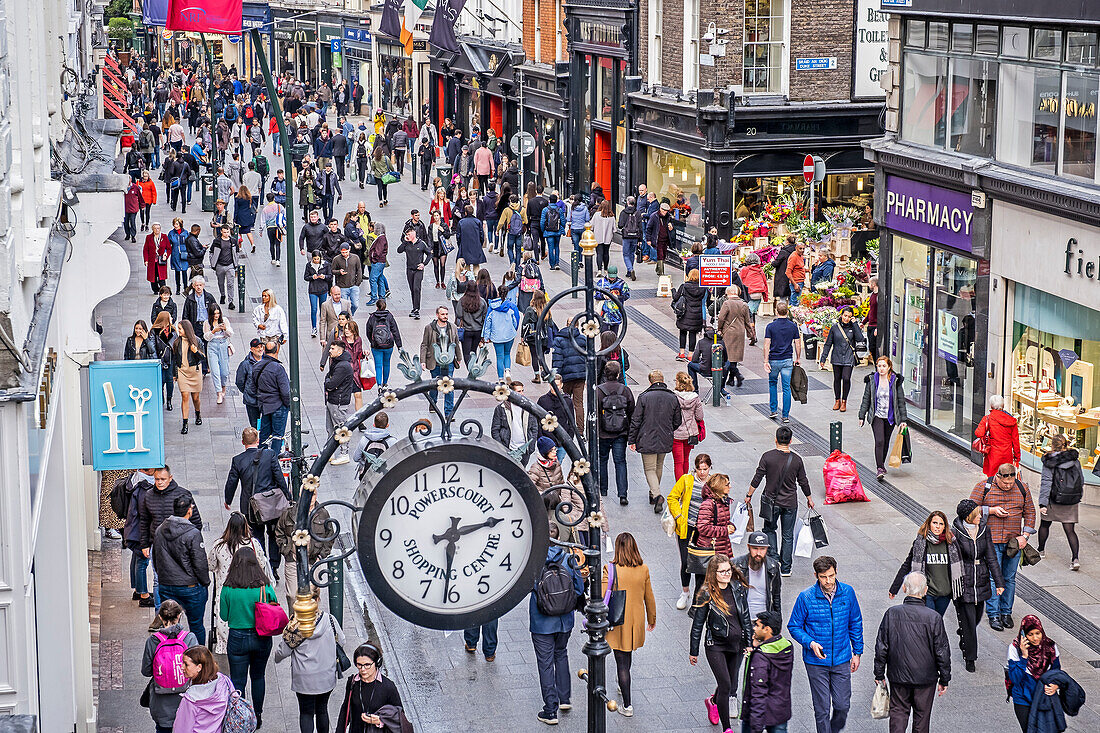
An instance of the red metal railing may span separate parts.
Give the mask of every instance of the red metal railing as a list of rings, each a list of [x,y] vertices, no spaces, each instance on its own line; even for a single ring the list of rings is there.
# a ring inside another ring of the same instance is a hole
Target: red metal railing
[[[102,68],[103,100],[105,111],[115,118],[123,121],[125,126],[131,130],[136,137],[140,132],[140,128],[137,123],[126,111],[126,87],[123,73],[115,60],[109,55],[104,58],[105,64]]]

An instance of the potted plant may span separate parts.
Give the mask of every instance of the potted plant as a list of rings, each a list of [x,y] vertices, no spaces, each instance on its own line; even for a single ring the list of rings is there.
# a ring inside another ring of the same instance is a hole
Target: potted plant
[[[134,35],[134,27],[132,19],[121,17],[114,17],[109,20],[108,31],[108,36],[116,42],[120,59],[123,65],[129,63],[129,50],[131,46]]]

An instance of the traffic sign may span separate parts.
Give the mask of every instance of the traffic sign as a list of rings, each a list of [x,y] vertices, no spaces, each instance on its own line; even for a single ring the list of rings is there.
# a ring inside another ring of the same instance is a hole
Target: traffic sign
[[[514,134],[510,141],[510,146],[514,155],[519,156],[527,156],[534,152],[536,143],[534,137],[530,132],[522,131]]]
[[[232,44],[236,44],[240,42],[243,37],[239,34],[228,34],[227,37],[228,42]]]
[[[703,287],[729,287],[732,283],[733,255],[700,255],[699,262],[699,285]]]
[[[808,183],[813,183],[815,176],[815,163],[814,156],[807,154],[804,159],[803,172],[804,180]]]

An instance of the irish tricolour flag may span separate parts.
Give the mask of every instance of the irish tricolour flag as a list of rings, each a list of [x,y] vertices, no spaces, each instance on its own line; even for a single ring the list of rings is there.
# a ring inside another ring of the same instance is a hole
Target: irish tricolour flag
[[[413,31],[425,8],[428,0],[405,0],[404,14],[402,20],[400,40],[404,46],[406,53],[411,55],[413,51]]]

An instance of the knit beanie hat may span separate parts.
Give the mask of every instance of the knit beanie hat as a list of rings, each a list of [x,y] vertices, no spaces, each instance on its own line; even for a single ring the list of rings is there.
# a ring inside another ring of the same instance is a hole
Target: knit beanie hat
[[[957,507],[957,515],[962,521],[966,522],[968,518],[979,505],[971,499],[967,498],[960,501]]]
[[[557,447],[555,441],[550,438],[545,436],[542,436],[537,439],[536,445],[538,454],[541,456],[546,456],[555,451]]]

